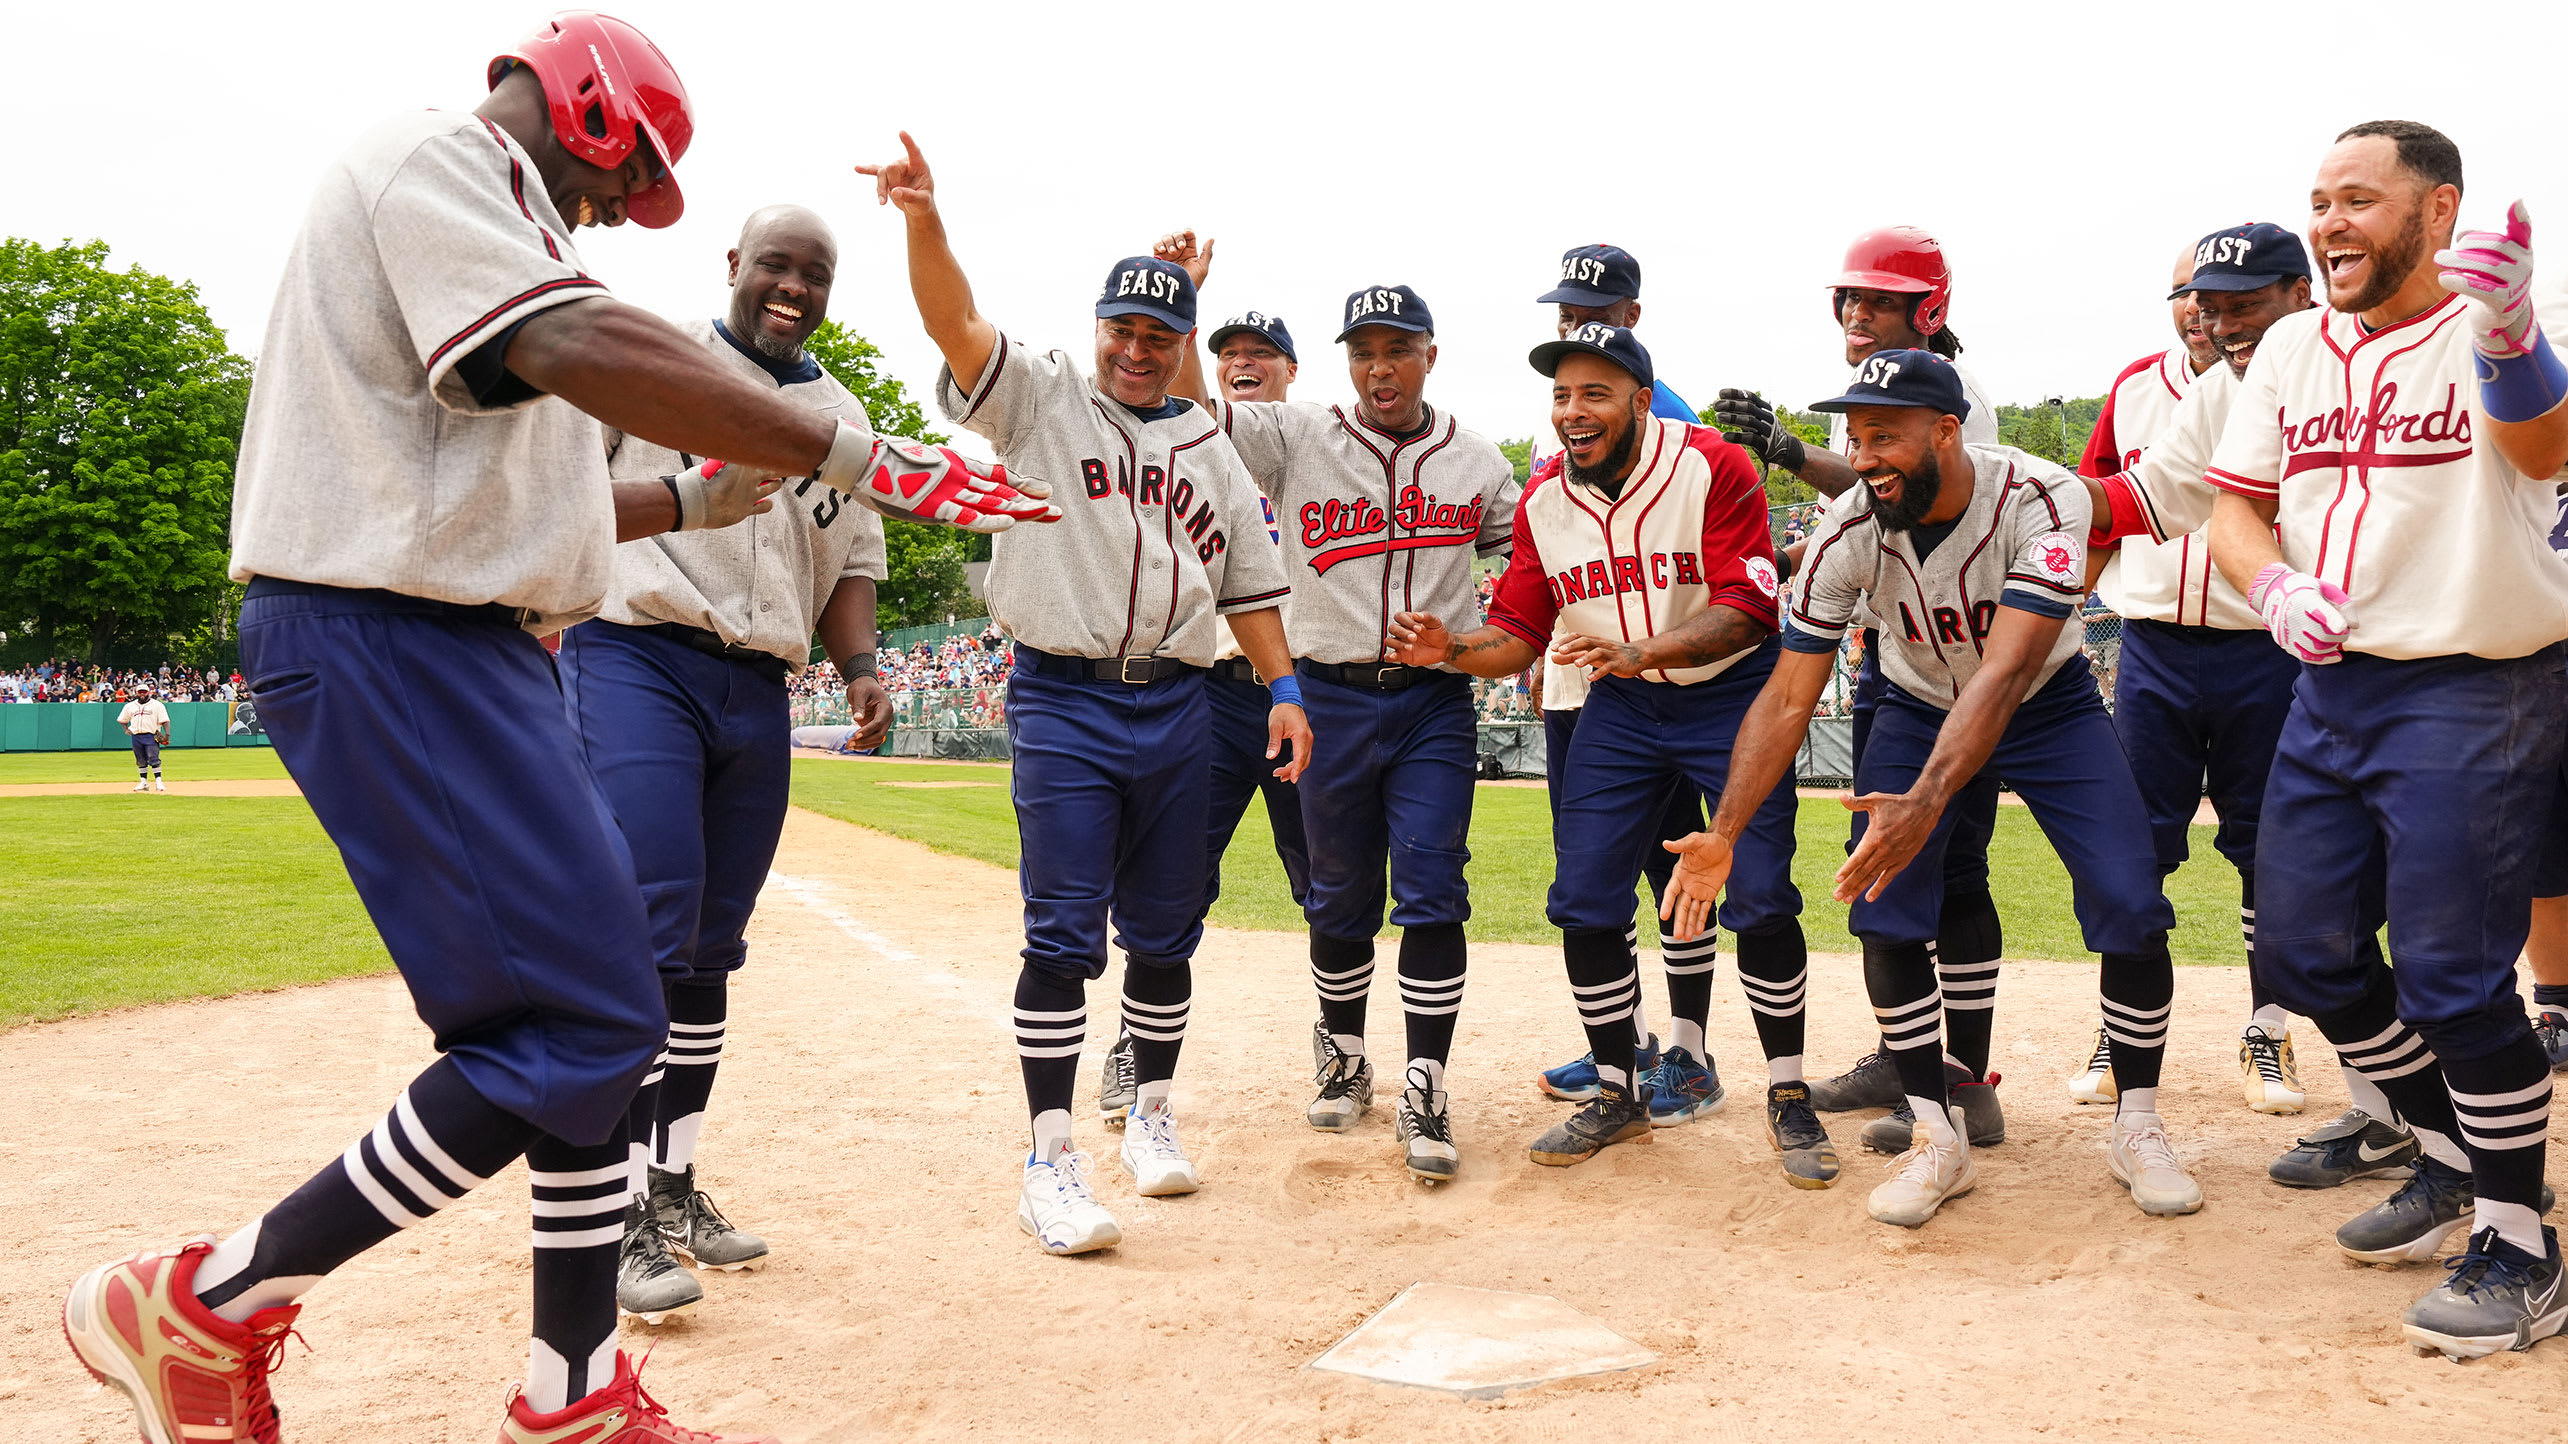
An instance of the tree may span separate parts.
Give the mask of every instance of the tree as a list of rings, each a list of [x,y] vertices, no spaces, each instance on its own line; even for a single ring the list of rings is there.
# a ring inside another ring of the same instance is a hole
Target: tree
[[[0,618],[11,631],[29,628],[48,652],[67,640],[98,662],[117,646],[166,658],[181,635],[228,632],[215,613],[227,596],[228,526],[234,469],[250,383],[250,364],[234,353],[202,307],[195,286],[133,268],[111,271],[103,241],[49,247],[15,237],[0,242]]]
[[[2044,404],[2033,407],[2001,405],[1997,408],[2002,442],[2074,469],[2099,418],[2105,397],[2069,398],[2060,407]]]
[[[1514,468],[1517,482],[1521,484],[1529,481],[1531,468],[1530,462],[1531,438],[1500,440],[1498,447]]]
[[[976,614],[977,606],[966,581],[965,562],[987,559],[986,539],[947,527],[885,521],[889,577],[877,588],[877,622],[882,631],[943,621],[946,617]],[[949,437],[927,427],[925,414],[897,378],[882,374],[877,367],[881,353],[871,342],[833,321],[825,321],[804,344],[807,354],[851,391],[865,406],[870,424],[878,434],[904,436],[933,444],[943,444]]]

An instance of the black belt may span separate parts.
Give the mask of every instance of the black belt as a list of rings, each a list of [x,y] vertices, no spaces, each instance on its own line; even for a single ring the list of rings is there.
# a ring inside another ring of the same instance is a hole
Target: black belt
[[[1225,658],[1212,663],[1211,675],[1216,680],[1261,686],[1263,681],[1252,662],[1245,658]]]
[[[753,666],[780,681],[789,673],[789,665],[785,660],[771,653],[730,643],[713,631],[675,623],[657,623],[636,626],[634,630],[649,632],[704,654]]]
[[[1436,677],[1453,675],[1435,670],[1394,663],[1328,664],[1303,659],[1296,662],[1296,669],[1304,675],[1339,684],[1386,691],[1401,690]]]
[[[1200,674],[1204,669],[1170,656],[1138,656],[1111,658],[1071,657],[1048,653],[1020,643],[1016,647],[1017,664],[1038,675],[1063,680],[1117,683],[1137,686],[1148,685],[1189,674]]]
[[[380,611],[441,616],[461,621],[487,623],[521,629],[539,615],[533,610],[497,604],[462,604],[382,589],[345,588],[257,575],[246,586],[244,600],[272,596],[309,596],[346,599]]]

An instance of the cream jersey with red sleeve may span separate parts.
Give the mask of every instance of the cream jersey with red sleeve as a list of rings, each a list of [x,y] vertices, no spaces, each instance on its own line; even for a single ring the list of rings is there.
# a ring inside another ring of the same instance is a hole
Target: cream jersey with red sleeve
[[[1549,467],[1530,484],[1515,515],[1515,548],[1493,598],[1489,622],[1545,652],[1557,632],[1633,642],[1670,631],[1715,605],[1733,607],[1771,629],[1777,624],[1778,583],[1761,479],[1745,452],[1709,428],[1651,417],[1640,439],[1635,467],[1616,498]],[[1744,650],[1706,666],[1643,672],[1644,680],[1688,685],[1719,676],[1749,652]]]
[[[2207,473],[2212,484],[2247,497],[2276,500],[2278,540],[2287,565],[2344,589],[2355,625],[2345,650],[2399,660],[2465,654],[2495,659],[2524,656],[2568,637],[2568,576],[2546,544],[2555,509],[2552,482],[2522,476],[2482,434],[2472,332],[2466,302],[2451,296],[2413,317],[2375,331],[2330,306],[2297,313],[2277,322],[2258,346]]]
[[[2207,525],[2217,490],[2204,478],[2238,393],[2237,375],[2224,362],[2198,378],[2148,442],[2116,475],[2136,496],[2149,534],[2126,536],[2099,578],[2098,591],[2120,616],[2183,625],[2254,631],[2265,628],[2260,615],[2212,564]]]

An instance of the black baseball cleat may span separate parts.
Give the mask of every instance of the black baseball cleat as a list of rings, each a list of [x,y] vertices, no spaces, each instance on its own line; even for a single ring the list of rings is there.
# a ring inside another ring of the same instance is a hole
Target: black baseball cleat
[[[1904,1094],[1894,1065],[1884,1052],[1875,1051],[1858,1060],[1846,1073],[1809,1085],[1809,1105],[1820,1111],[1831,1112],[1900,1105],[1904,1100]]]
[[[1137,1078],[1132,1036],[1127,1029],[1119,1032],[1116,1042],[1103,1059],[1099,1095],[1100,1117],[1108,1127],[1119,1128],[1124,1126],[1137,1097]]]
[[[2475,1358],[2506,1350],[2529,1350],[2536,1341],[2557,1335],[2568,1318],[2568,1291],[2563,1291],[2562,1257],[2555,1229],[2545,1225],[2541,1231],[2546,1252],[2538,1257],[2501,1238],[2494,1228],[2482,1229],[2471,1238],[2465,1253],[2447,1262],[2448,1278],[2408,1307],[2403,1318],[2403,1335],[2420,1352],[2440,1351],[2449,1359]]]
[[[1541,1136],[1530,1148],[1531,1161],[1555,1167],[1585,1162],[1610,1145],[1627,1142],[1648,1143],[1654,1138],[1646,1088],[1636,1093],[1631,1085],[1600,1080],[1598,1095]]]
[[[2269,1177],[2283,1186],[2310,1189],[2332,1188],[2358,1178],[2379,1177],[2404,1180],[2409,1177],[2420,1150],[2415,1137],[2404,1128],[2375,1118],[2358,1108],[2350,1109],[2270,1162]]]
[[[2568,1072],[2568,1015],[2545,1007],[2536,1013],[2534,1025],[2535,1035],[2542,1045],[2553,1072]]]
[[[1972,1148],[1992,1147],[2004,1143],[2005,1125],[1996,1090],[2002,1076],[1992,1072],[1983,1078],[1972,1076],[1967,1069],[1948,1061],[1944,1064],[1949,1103],[1962,1108]],[[1867,1150],[1894,1156],[1905,1152],[1914,1142],[1915,1118],[1904,1094],[1890,1115],[1866,1123],[1858,1135]]]
[[[2450,1235],[2469,1226],[2475,1215],[2474,1177],[2422,1154],[2415,1161],[2413,1174],[2403,1187],[2381,1203],[2348,1221],[2336,1232],[2341,1251],[2359,1262],[2389,1265],[2438,1259]],[[2544,1183],[2539,1199],[2540,1211],[2546,1216],[2556,1204],[2553,1188]]]
[[[1800,1081],[1770,1084],[1767,1108],[1769,1137],[1779,1154],[1787,1182],[1799,1189],[1823,1189],[1831,1186],[1839,1175],[1839,1161],[1833,1145],[1810,1103],[1810,1088]]]

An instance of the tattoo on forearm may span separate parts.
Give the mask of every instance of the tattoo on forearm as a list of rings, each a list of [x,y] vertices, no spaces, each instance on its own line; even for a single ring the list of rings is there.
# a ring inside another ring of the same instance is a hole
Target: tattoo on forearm
[[[1676,654],[1679,667],[1707,666],[1762,642],[1772,629],[1743,612],[1725,605],[1709,608],[1669,633],[1667,639]]]

